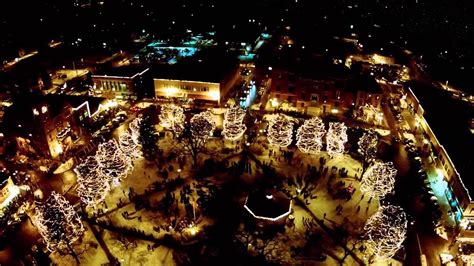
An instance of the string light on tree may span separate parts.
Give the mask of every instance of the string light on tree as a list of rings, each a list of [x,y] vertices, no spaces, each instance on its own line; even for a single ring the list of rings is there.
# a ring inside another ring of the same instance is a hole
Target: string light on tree
[[[140,143],[139,139],[140,135],[140,129],[142,118],[140,117],[138,117],[134,119],[129,123],[129,129],[132,136],[133,140],[136,144],[139,144]]]
[[[184,128],[185,117],[183,109],[179,106],[173,105],[162,105],[161,107],[161,111],[159,116],[160,124],[165,128],[167,128],[172,131],[175,136],[177,136],[181,135],[184,129]]]
[[[52,252],[70,250],[73,254],[74,252],[71,247],[72,244],[81,238],[84,233],[84,228],[79,216],[75,211],[72,205],[62,196],[53,191],[50,197],[43,204],[36,207],[36,211],[34,219],[39,232],[42,236],[48,250]]]
[[[384,206],[381,206],[377,212],[368,219],[364,227],[366,231],[365,235],[366,241],[366,245],[369,251],[375,255],[376,260],[385,260],[394,256],[396,252],[400,249],[406,237],[407,231],[407,219],[405,213],[401,207],[392,205],[388,205]]]
[[[193,137],[200,140],[201,141],[205,142],[212,136],[214,131],[216,127],[216,124],[210,111],[204,111],[192,117],[190,122],[191,124],[191,133]]]
[[[364,169],[366,168],[367,164],[371,163],[376,157],[378,141],[378,134],[373,131],[367,131],[369,132],[364,132],[361,138],[359,139],[358,144],[359,150],[358,148],[359,155],[360,153],[362,157],[364,162]]]
[[[139,139],[134,137],[131,131],[127,131],[119,137],[119,141],[118,141],[120,149],[124,155],[128,156],[132,161],[136,159],[141,158],[142,155],[141,148],[139,144]]]
[[[107,177],[114,185],[118,185],[122,179],[126,177],[128,173],[131,169],[131,159],[120,150],[119,146],[115,140],[110,140],[107,142],[99,144],[95,157],[99,165],[99,170],[101,174]]]
[[[323,146],[323,138],[326,132],[324,124],[320,117],[314,117],[312,119],[306,120],[302,126],[298,128],[296,137],[297,141],[296,145],[302,152],[306,153],[315,154],[320,152]]]
[[[106,194],[110,191],[110,187],[109,180],[106,176],[102,175],[99,169],[99,165],[95,157],[89,156],[82,163],[77,166],[74,170],[77,175],[77,181],[78,185],[77,192],[82,202],[89,206],[94,206],[102,202],[105,198]]]
[[[347,128],[343,122],[330,122],[329,125],[329,129],[326,136],[327,151],[330,156],[332,157],[336,155],[339,155],[343,153],[345,149],[345,143],[346,143],[348,139],[346,131],[347,131]]]
[[[189,124],[185,126],[183,133],[179,138],[182,152],[188,155],[190,155],[193,160],[194,165],[197,165],[198,161],[198,156],[201,151],[205,148],[205,144],[212,135],[216,127],[216,125],[213,119],[212,115],[209,111],[205,111],[198,114],[192,117]]]
[[[382,198],[387,194],[393,192],[395,182],[395,178],[397,171],[393,166],[392,162],[383,163],[385,162],[376,162],[363,174],[360,187],[361,191],[370,195]]]
[[[293,123],[286,115],[278,114],[269,121],[268,132],[267,138],[270,144],[279,147],[286,147],[290,145],[292,141],[293,133]]]
[[[243,135],[247,128],[243,122],[245,115],[245,111],[237,106],[235,106],[228,109],[224,117],[224,127],[222,133],[225,139],[233,141],[240,139]]]

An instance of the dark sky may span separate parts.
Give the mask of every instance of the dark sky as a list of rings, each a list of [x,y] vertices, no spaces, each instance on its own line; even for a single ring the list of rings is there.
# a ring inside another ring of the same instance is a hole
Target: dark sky
[[[326,1],[304,0],[245,0],[241,1],[193,0],[175,0],[171,1],[151,0],[14,0],[3,6],[0,11],[0,33],[2,37],[0,59],[15,56],[19,48],[35,48],[40,44],[51,39],[73,40],[79,38],[99,43],[106,42],[116,44],[129,41],[132,33],[140,33],[143,29],[153,35],[166,36],[167,33],[183,32],[190,27],[195,32],[214,29],[226,36],[243,37],[247,31],[271,30],[280,25],[292,24],[305,33],[316,38],[326,35],[346,34],[354,32],[363,37],[371,36],[386,41],[393,41],[429,58],[435,63],[439,61],[453,65],[459,71],[474,68],[474,0],[336,0]]]

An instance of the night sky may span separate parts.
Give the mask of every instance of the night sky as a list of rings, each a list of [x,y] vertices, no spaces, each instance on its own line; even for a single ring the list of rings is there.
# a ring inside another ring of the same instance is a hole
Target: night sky
[[[414,51],[432,68],[431,73],[456,77],[460,81],[474,71],[474,2],[469,0],[384,0],[370,1],[340,0],[334,1],[286,0],[202,1],[179,0],[173,1],[139,0],[46,0],[42,1],[26,0],[16,0],[2,6],[0,13],[0,30],[2,37],[0,57],[1,61],[16,57],[20,48],[27,50],[37,48],[52,39],[70,41],[81,39],[88,47],[99,46],[104,42],[113,48],[121,49],[127,46],[133,37],[149,34],[149,36],[163,38],[182,33],[189,29],[194,32],[217,31],[217,35],[225,39],[245,40],[254,38],[253,33],[264,30],[271,31],[281,26],[291,25],[303,33],[316,39],[327,36],[357,34],[360,39],[375,40],[377,45],[384,42],[398,45]]]

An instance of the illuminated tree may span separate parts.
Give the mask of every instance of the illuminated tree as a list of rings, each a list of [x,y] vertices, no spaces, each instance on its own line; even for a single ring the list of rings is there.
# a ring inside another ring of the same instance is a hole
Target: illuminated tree
[[[138,138],[134,137],[134,136],[131,131],[127,131],[119,137],[119,146],[124,155],[128,156],[132,161],[141,157],[142,153],[141,154],[141,149],[139,143]]]
[[[58,251],[63,252],[67,250],[71,252],[78,263],[79,261],[71,245],[78,240],[79,240],[84,233],[84,228],[79,216],[75,211],[72,205],[62,196],[53,191],[50,197],[41,205],[37,206],[34,220],[39,232],[43,238],[49,251],[53,252]]]
[[[210,137],[212,136],[216,126],[211,113],[209,111],[205,111],[193,116],[188,126],[186,126],[180,140],[183,152],[189,155],[193,158],[194,165],[197,165],[198,157],[199,153],[205,148],[205,145]]]
[[[243,120],[245,116],[245,111],[239,107],[235,106],[228,109],[224,117],[224,127],[222,133],[225,139],[233,141],[240,139],[243,135],[247,128],[244,123],[243,125]]]
[[[378,134],[373,131],[369,131],[364,133],[363,133],[362,137],[359,139],[358,144],[359,148],[358,149],[359,154],[361,154],[363,161],[363,168],[364,172],[367,167],[376,157],[378,141]]]
[[[286,147],[290,145],[292,141],[293,131],[293,123],[288,117],[284,115],[278,114],[272,118],[269,122],[267,140],[268,138],[269,143],[278,147]]]
[[[140,139],[139,141],[140,135],[140,127],[142,118],[139,116],[130,122],[129,127],[130,132],[132,136],[133,140],[136,144],[140,144]]]
[[[393,166],[393,162],[382,163],[384,162],[376,162],[363,174],[360,188],[362,192],[367,193],[371,196],[375,196],[381,198],[387,194],[393,192],[395,182],[395,178],[397,171]]]
[[[119,146],[115,140],[110,140],[107,142],[99,144],[95,157],[97,161],[99,166],[99,170],[100,174],[106,176],[109,181],[115,185],[119,184],[121,180],[125,178],[131,169],[131,159],[120,150]]]
[[[77,175],[77,181],[78,185],[77,192],[82,202],[89,206],[94,206],[101,202],[105,199],[106,194],[110,191],[109,179],[105,176],[101,174],[100,167],[95,157],[89,156],[82,163],[77,166],[74,170]]]
[[[327,151],[330,156],[332,157],[336,155],[342,154],[344,152],[345,148],[344,146],[348,139],[346,131],[347,131],[347,128],[343,122],[330,122],[329,125],[329,129],[326,136]]]
[[[216,127],[216,124],[210,111],[205,111],[195,115],[191,118],[190,125],[191,133],[193,137],[202,141],[205,142],[212,136],[214,131]]]
[[[178,106],[174,105],[162,105],[161,107],[161,111],[159,117],[160,123],[163,127],[167,128],[172,131],[175,137],[179,137],[182,133],[184,129],[185,116],[182,108]]]
[[[389,205],[385,206],[381,206],[377,212],[368,219],[364,227],[366,231],[365,235],[366,241],[366,245],[369,251],[372,252],[377,260],[384,260],[393,257],[395,254],[401,247],[406,237],[407,231],[407,220],[406,215],[402,208],[398,206]]]
[[[139,134],[139,141],[142,147],[143,155],[146,159],[151,161],[157,158],[156,157],[158,152],[158,148],[157,144],[158,142],[158,138],[156,130],[154,125],[151,120],[150,116],[145,116],[141,121],[140,125]]]
[[[306,120],[302,126],[298,129],[297,134],[297,138],[296,136],[297,141],[296,145],[302,152],[306,153],[315,154],[320,152],[323,146],[323,138],[326,132],[324,124],[320,117],[314,117],[312,119]]]

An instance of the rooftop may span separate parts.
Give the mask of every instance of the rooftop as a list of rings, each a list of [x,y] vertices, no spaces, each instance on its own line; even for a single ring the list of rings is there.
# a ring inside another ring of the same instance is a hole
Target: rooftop
[[[346,85],[346,89],[350,91],[357,91],[361,90],[366,92],[369,93],[373,93],[382,94],[383,92],[381,88],[374,78],[373,76],[360,74],[351,79],[349,79]]]
[[[25,134],[31,132],[34,126],[33,119],[33,108],[44,104],[48,106],[48,111],[51,117],[54,117],[60,114],[68,104],[73,107],[77,107],[86,102],[90,103],[89,104],[90,111],[93,112],[98,109],[99,105],[103,100],[102,98],[80,96],[58,95],[51,94],[43,96],[43,95],[32,94],[27,97],[19,96],[13,99],[13,105],[5,110],[4,119],[5,129],[13,131],[18,128],[18,125],[21,124],[21,131]]]
[[[256,190],[250,193],[246,200],[245,207],[254,217],[262,219],[278,219],[288,214],[290,210],[291,206],[291,200],[282,193],[274,190],[265,190]]]
[[[170,79],[194,81],[213,82],[221,82],[230,71],[237,68],[238,64],[237,58],[218,48],[211,48],[198,52],[195,56],[181,59],[179,62],[173,65],[162,64],[154,66],[152,77],[158,79]]]
[[[474,114],[474,109],[465,102],[451,98],[449,93],[429,86],[417,83],[411,83],[411,88],[419,100],[425,112],[425,117],[441,145],[443,145],[454,164],[470,194],[471,198],[474,198],[474,180],[472,176],[474,172],[474,156],[471,155],[474,150],[474,136],[470,130],[470,121]]]
[[[141,65],[137,65],[133,64],[131,65],[114,68],[106,68],[94,74],[93,76],[112,76],[117,77],[132,78],[135,76],[145,72],[148,68],[148,67]]]

